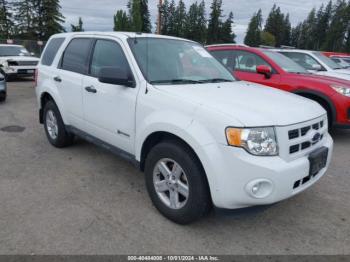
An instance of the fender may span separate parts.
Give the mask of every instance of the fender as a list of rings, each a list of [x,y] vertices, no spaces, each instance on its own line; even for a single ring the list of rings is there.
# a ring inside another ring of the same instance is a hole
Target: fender
[[[329,97],[320,92],[313,90],[311,90],[307,88],[300,88],[295,90],[294,90],[291,92],[298,95],[305,94],[309,94],[314,96],[318,96],[319,97],[327,102],[331,110],[332,117],[334,122],[336,122],[337,116],[337,114],[336,109],[334,104]]]

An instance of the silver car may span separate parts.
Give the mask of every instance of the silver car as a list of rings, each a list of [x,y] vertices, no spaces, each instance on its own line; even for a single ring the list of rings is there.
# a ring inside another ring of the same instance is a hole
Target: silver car
[[[5,78],[1,73],[0,75],[0,102],[2,102],[6,100],[7,92],[7,88]]]

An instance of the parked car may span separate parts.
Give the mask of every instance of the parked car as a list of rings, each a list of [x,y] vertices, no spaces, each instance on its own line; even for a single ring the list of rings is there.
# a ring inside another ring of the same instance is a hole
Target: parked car
[[[350,80],[350,71],[344,68],[333,61],[329,58],[318,51],[312,51],[292,49],[283,49],[279,50],[275,50],[286,56],[290,58],[310,72],[315,73],[319,75],[334,77],[343,79]]]
[[[350,69],[350,63],[345,60],[344,58],[338,57],[330,57],[331,60],[335,62],[343,68],[346,69]]]
[[[29,53],[25,47],[18,45],[0,44],[0,72],[4,75],[6,79],[9,78],[13,78],[25,76],[34,76],[35,69],[39,61],[39,58],[34,57],[33,54]]]
[[[350,81],[335,78],[312,74],[285,56],[267,49],[251,48],[251,47],[236,45],[215,45],[207,47],[210,52],[239,79],[265,85],[294,93],[313,100],[322,105],[327,112],[330,126],[339,127],[350,128]]]
[[[49,143],[59,148],[71,145],[76,135],[110,150],[137,165],[145,174],[146,186],[151,199],[156,207],[164,216],[180,224],[190,223],[205,215],[213,204],[218,207],[231,209],[274,203],[293,196],[311,186],[325,174],[332,155],[333,142],[327,128],[327,116],[325,110],[315,102],[292,94],[250,83],[237,81],[226,69],[199,44],[188,40],[149,34],[123,33],[86,33],[57,34],[49,40],[38,67],[36,92],[39,106],[39,118],[44,127]]]
[[[4,102],[6,100],[7,94],[7,89],[5,77],[1,74],[0,75],[0,102]]]

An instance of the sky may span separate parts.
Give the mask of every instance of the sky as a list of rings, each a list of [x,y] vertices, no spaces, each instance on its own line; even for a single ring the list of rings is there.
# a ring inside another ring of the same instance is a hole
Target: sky
[[[249,21],[252,15],[261,7],[265,20],[274,3],[281,7],[283,13],[290,13],[291,24],[294,26],[299,22],[305,19],[308,14],[313,7],[319,8],[323,3],[326,4],[329,0],[277,0],[273,1],[267,0],[223,0],[223,11],[226,16],[231,10],[234,15],[234,31],[237,36],[236,40],[239,44],[243,42]],[[70,31],[70,24],[77,24],[79,17],[82,17],[85,31],[111,31],[113,28],[113,16],[117,10],[122,9],[126,10],[126,6],[127,0],[61,0],[62,11],[66,19],[65,28]],[[160,0],[149,0],[149,7],[153,24],[153,30],[155,29],[155,25],[157,14],[157,5]],[[213,0],[205,0],[206,4],[207,16],[210,11],[210,4]],[[196,0],[184,0],[187,7]]]

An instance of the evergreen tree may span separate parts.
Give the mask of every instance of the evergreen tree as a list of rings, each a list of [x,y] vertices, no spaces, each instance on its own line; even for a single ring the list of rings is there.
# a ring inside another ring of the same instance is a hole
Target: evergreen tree
[[[316,38],[315,49],[317,50],[321,49],[323,43],[325,42],[327,33],[329,29],[330,20],[332,15],[332,1],[329,1],[329,2],[325,8],[324,8],[323,4],[320,8],[317,13],[317,19],[316,34]]]
[[[205,13],[205,4],[203,0],[200,4],[196,2],[191,5],[189,9],[189,11],[187,15],[185,27],[185,37],[192,40],[203,43],[205,43],[206,22]]]
[[[291,32],[292,26],[291,28],[290,17],[288,13],[285,17],[283,25],[282,44],[287,46],[291,45]]]
[[[4,38],[8,39],[12,36],[14,27],[13,29],[14,24],[12,20],[12,14],[10,11],[11,6],[7,0],[0,0],[0,38]]]
[[[235,43],[235,40],[236,36],[233,32],[232,28],[233,22],[233,14],[234,13],[230,12],[228,17],[224,23],[223,24],[220,33],[220,37],[219,41],[222,43]]]
[[[185,35],[186,20],[187,16],[186,11],[186,7],[183,1],[184,0],[180,0],[176,8],[174,16],[174,21],[175,33],[174,35],[178,37],[184,37]]]
[[[82,32],[84,31],[83,26],[83,22],[81,17],[79,17],[78,24],[76,25],[71,24],[71,31],[74,32]]]
[[[127,6],[129,10],[129,12],[130,30],[136,32],[143,32],[147,33],[151,32],[151,28],[150,15],[148,7],[148,0],[129,0]]]
[[[220,31],[222,26],[222,22],[221,17],[222,19],[222,0],[213,0],[213,1],[210,8],[211,10],[210,16],[208,24],[207,41],[208,44],[217,43],[219,42],[220,36]]]
[[[247,32],[244,42],[246,45],[254,47],[258,47],[262,43],[261,39],[262,25],[263,18],[262,17],[262,12],[260,8],[258,12],[254,14],[249,23]]]
[[[305,22],[304,23],[303,34],[305,41],[306,42],[302,43],[302,48],[313,50],[316,48],[317,40],[317,25],[316,10],[314,7],[310,12]]]
[[[292,28],[291,33],[291,38],[290,43],[291,41],[291,46],[293,46],[297,48],[301,48],[300,43],[300,41],[302,34],[303,23],[299,23],[296,27]]]
[[[169,12],[169,2],[168,0],[164,0],[164,1],[161,7],[160,6],[161,18],[161,34],[164,35],[168,35],[168,34],[169,28],[168,30],[169,22],[169,17],[171,14]]]
[[[343,50],[345,46],[346,36],[349,24],[349,20],[348,5],[345,0],[338,0],[333,9],[333,13],[331,21],[329,30],[328,30],[325,42],[322,48],[326,50],[333,51],[339,51]]]
[[[53,35],[59,33],[66,32],[62,25],[65,19],[61,12],[61,8],[59,0],[34,0],[34,13],[33,22],[34,33],[37,39],[43,40],[47,40]]]
[[[284,45],[284,44],[288,45],[288,39],[285,39],[286,36],[290,35],[290,27],[286,24],[289,23],[290,25],[289,19],[289,17],[287,21],[284,15],[281,11],[280,7],[278,7],[274,4],[273,8],[271,10],[266,22],[264,32],[268,32],[274,36],[276,41],[276,45],[279,46]]]
[[[114,16],[114,31],[128,31],[130,27],[130,22],[126,12],[123,10],[118,10],[116,14]]]
[[[13,3],[15,14],[14,18],[16,23],[16,33],[20,38],[25,39],[35,39],[36,37],[35,25],[36,9],[36,4],[37,4],[35,0],[18,0]]]

